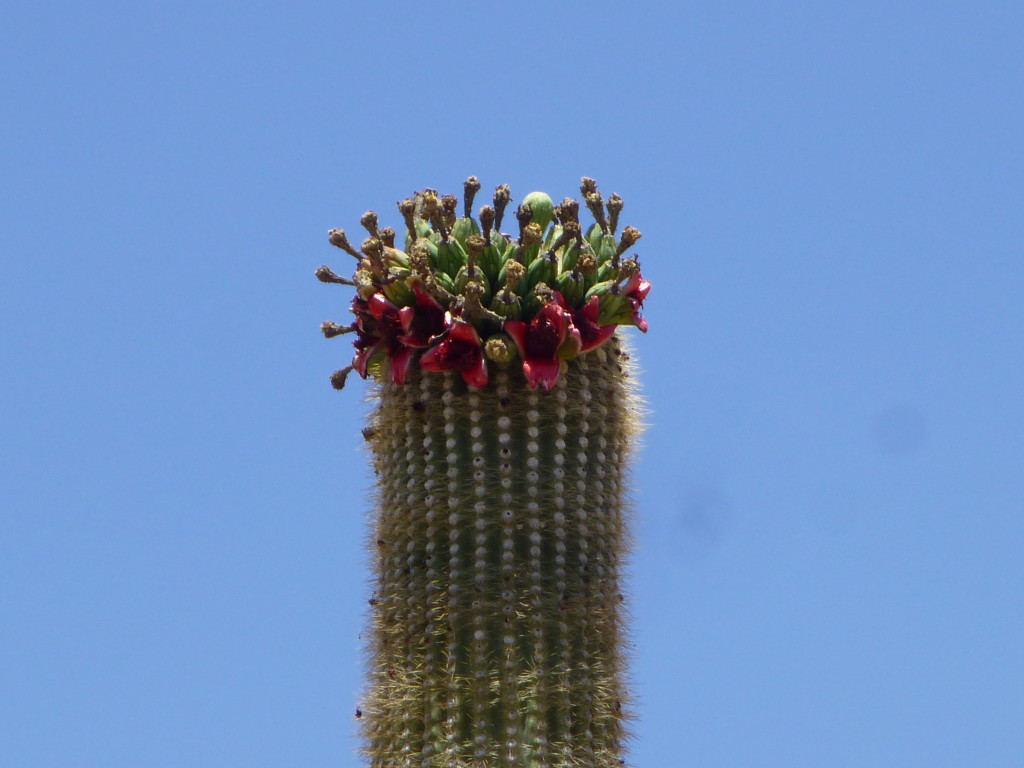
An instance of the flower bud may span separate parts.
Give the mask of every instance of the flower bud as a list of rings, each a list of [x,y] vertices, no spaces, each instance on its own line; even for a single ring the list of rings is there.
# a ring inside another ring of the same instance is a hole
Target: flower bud
[[[528,208],[532,211],[532,215],[531,222],[537,224],[543,233],[547,228],[553,217],[554,206],[553,202],[549,196],[542,192],[536,191],[528,194],[523,200],[522,205]]]

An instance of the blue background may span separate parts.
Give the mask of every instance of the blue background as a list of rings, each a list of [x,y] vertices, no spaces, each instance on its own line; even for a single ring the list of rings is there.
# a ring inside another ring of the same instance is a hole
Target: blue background
[[[350,266],[325,240],[329,226],[353,229],[368,207],[399,224],[394,202],[424,185],[455,192],[470,173],[485,184],[575,196],[582,174],[625,197],[624,222],[641,228],[650,333],[634,334],[650,415],[634,477],[637,543],[631,573],[637,766],[765,767],[1019,766],[1024,758],[1024,397],[1024,54],[1024,5],[981,2],[653,3],[38,2],[7,9],[1,31],[0,212],[3,264],[0,280],[0,763],[20,767],[353,766],[368,582],[363,545],[371,481],[359,431],[366,408],[359,379],[337,394],[326,377],[351,356],[347,340],[324,341],[317,324],[347,318],[347,289],[316,283],[316,265]]]

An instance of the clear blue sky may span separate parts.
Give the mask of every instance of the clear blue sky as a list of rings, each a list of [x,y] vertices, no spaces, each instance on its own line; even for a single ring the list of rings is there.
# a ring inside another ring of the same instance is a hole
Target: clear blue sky
[[[631,573],[637,765],[727,768],[1019,767],[1024,756],[1024,99],[1024,6],[1017,2],[420,3],[218,2],[21,3],[7,9],[0,35],[0,214],[3,260],[0,288],[0,764],[17,768],[352,767],[368,577],[362,551],[370,478],[360,440],[364,386],[333,392],[326,377],[348,358],[348,343],[319,336],[322,319],[346,320],[346,291],[314,280],[318,264],[348,265],[325,241],[328,227],[354,228],[367,207],[397,224],[394,202],[424,185],[457,192],[465,176],[563,197],[587,174],[626,199],[624,221],[640,228],[651,332],[636,339],[651,416],[635,475],[637,545]]]

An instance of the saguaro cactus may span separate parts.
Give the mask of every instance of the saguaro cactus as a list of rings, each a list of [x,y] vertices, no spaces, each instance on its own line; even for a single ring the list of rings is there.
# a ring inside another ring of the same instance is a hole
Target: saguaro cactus
[[[325,266],[316,271],[320,280],[356,286],[353,325],[323,324],[325,336],[355,333],[354,362],[331,377],[339,389],[350,371],[376,378],[376,405],[364,434],[372,447],[378,490],[372,557],[375,567],[369,689],[360,710],[369,762],[374,767],[552,768],[621,765],[626,711],[621,570],[626,547],[626,467],[638,425],[637,400],[618,324],[647,328],[639,309],[651,286],[642,279],[636,257],[623,258],[641,233],[628,226],[616,237],[622,200],[613,194],[605,204],[592,179],[583,179],[581,190],[596,223],[584,233],[578,218],[579,204],[568,197],[555,207],[548,195],[532,192],[517,209],[518,238],[499,233],[510,190],[502,185],[474,221],[470,207],[480,184],[472,176],[465,184],[464,216],[457,217],[457,198],[426,190],[398,204],[406,226],[405,249],[396,250],[394,229],[380,227],[372,210],[360,219],[370,235],[357,251],[342,230],[330,230],[329,241],[358,260],[353,280],[340,277]]]

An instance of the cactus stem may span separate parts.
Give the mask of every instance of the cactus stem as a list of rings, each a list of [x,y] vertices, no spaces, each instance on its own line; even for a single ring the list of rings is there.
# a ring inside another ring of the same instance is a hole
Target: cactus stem
[[[519,240],[496,232],[511,198],[506,184],[496,188],[493,205],[480,209],[481,236],[469,214],[480,183],[472,176],[464,183],[463,218],[456,219],[459,199],[427,189],[397,204],[407,226],[403,252],[394,248],[394,232],[368,211],[360,221],[369,233],[354,276],[353,325],[323,323],[324,336],[354,334],[354,363],[332,374],[331,383],[340,389],[351,371],[376,379],[374,410],[362,433],[372,453],[378,493],[369,549],[376,576],[369,596],[368,690],[357,711],[370,768],[610,768],[621,765],[624,735],[625,670],[620,577],[627,541],[624,471],[637,428],[637,405],[617,325],[647,326],[639,312],[650,289],[635,259],[620,258],[640,233],[629,226],[613,241],[622,199],[611,196],[606,217],[596,183],[585,177],[580,187],[597,223],[583,234],[576,201],[567,198],[556,208],[545,193],[531,193],[517,211]],[[316,273],[323,282],[347,282],[325,266]],[[331,230],[332,245],[353,249],[341,230]]]
[[[629,404],[615,357],[603,347],[572,361],[552,391],[532,390],[498,366],[487,389],[469,389],[452,370],[440,374],[412,371],[406,386],[383,381],[370,437],[380,474],[381,494],[379,522],[373,534],[378,562],[374,632],[373,692],[364,719],[375,768],[394,765],[481,765],[517,768],[528,765],[613,765],[621,748],[622,697],[618,606],[617,553],[624,544],[618,488],[623,442],[631,436]]]

